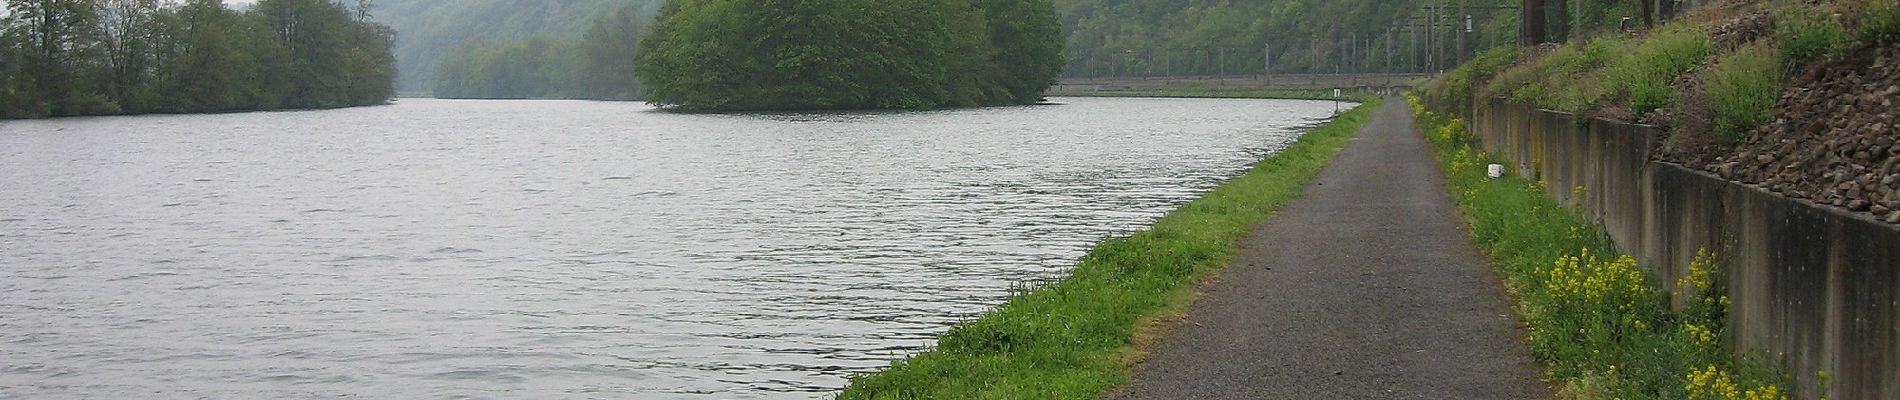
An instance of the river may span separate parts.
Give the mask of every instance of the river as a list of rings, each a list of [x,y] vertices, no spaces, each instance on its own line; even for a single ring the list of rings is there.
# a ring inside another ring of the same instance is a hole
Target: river
[[[613,102],[400,100],[396,105],[321,111],[0,121],[0,398],[823,398],[838,391],[851,374],[872,371],[931,345],[934,335],[1001,302],[1013,289],[1060,277],[1087,248],[1104,237],[1134,231],[1293,141],[1302,128],[1331,113],[1334,104],[1313,101],[1061,98],[1056,105],[921,112],[805,113],[696,115],[655,112],[643,105]]]

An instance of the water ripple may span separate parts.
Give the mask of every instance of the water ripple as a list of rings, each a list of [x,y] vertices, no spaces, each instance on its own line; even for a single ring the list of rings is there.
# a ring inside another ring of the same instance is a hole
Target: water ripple
[[[1019,288],[1058,279],[1093,242],[1133,231],[1291,142],[1298,128],[1330,110],[1330,103],[1240,100],[1062,99],[1066,105],[909,113],[686,115],[648,112],[633,103],[404,100],[394,106],[327,111],[0,121],[0,279],[0,398],[745,398],[826,397],[855,375],[923,350],[948,326],[978,315]]]

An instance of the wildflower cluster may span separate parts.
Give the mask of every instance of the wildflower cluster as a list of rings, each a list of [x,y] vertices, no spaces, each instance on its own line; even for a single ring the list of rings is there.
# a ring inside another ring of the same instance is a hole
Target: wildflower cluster
[[[1557,301],[1576,306],[1607,306],[1609,310],[1625,312],[1634,310],[1637,301],[1651,293],[1644,281],[1645,277],[1634,259],[1626,255],[1607,262],[1600,260],[1586,249],[1581,256],[1567,256],[1559,258],[1549,272],[1548,293]]]
[[[1717,336],[1713,330],[1707,327],[1693,323],[1683,323],[1683,331],[1686,337],[1693,339],[1696,343],[1705,344],[1711,344],[1715,343]]]
[[[1466,217],[1470,218],[1472,239],[1494,258],[1494,266],[1505,275],[1508,289],[1521,301],[1517,308],[1527,322],[1533,353],[1548,364],[1551,376],[1561,381],[1560,397],[1575,398],[1772,400],[1785,398],[1786,377],[1767,359],[1736,356],[1725,326],[1729,304],[1718,259],[1705,250],[1689,265],[1689,274],[1676,282],[1654,281],[1635,259],[1618,254],[1613,239],[1599,227],[1588,223],[1554,197],[1566,195],[1580,205],[1589,194],[1583,187],[1553,192],[1544,182],[1520,177],[1484,179],[1482,165],[1495,161],[1472,142],[1464,121],[1425,110],[1419,101],[1412,99],[1422,134],[1432,141]],[[1673,309],[1665,288],[1673,282],[1684,307]]]
[[[1688,300],[1683,312],[1686,320],[1715,324],[1719,324],[1726,319],[1726,312],[1731,302],[1728,296],[1723,293],[1722,282],[1718,281],[1716,258],[1705,250],[1699,251],[1689,267],[1689,273],[1678,280],[1677,289]]]
[[[1769,384],[1759,385],[1743,390],[1731,375],[1712,365],[1702,370],[1692,370],[1687,377],[1688,383],[1685,388],[1687,391],[1689,400],[1784,400],[1788,398],[1778,385]]]

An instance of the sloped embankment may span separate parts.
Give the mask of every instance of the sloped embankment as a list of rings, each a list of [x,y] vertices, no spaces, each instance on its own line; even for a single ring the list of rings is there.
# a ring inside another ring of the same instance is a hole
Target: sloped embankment
[[[1782,195],[1867,213],[1889,223],[1900,224],[1900,133],[1900,75],[1900,46],[1859,51],[1842,60],[1818,65],[1794,79],[1780,98],[1774,121],[1758,130],[1731,155],[1700,166],[1728,179],[1758,185]]]

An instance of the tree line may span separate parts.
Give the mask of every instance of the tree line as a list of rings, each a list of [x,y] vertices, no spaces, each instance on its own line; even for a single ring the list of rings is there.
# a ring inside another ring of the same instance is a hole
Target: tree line
[[[667,3],[644,40],[635,63],[654,103],[685,110],[764,110],[787,109],[929,108],[1034,103],[1053,82],[1063,67],[1061,27],[1050,0],[674,0]]]
[[[385,103],[393,94],[394,58],[390,50],[395,32],[369,20],[370,0],[357,0],[353,8],[337,0],[261,0],[244,11],[229,10],[221,0],[9,0],[0,19],[0,118],[153,113],[221,112],[253,110],[331,108]]]
[[[522,42],[496,43],[477,38],[466,41],[450,50],[438,65],[433,78],[434,95],[440,98],[576,98],[614,100],[631,100],[641,98],[643,90],[632,66],[645,30],[645,22],[636,4],[628,4],[608,16],[597,19],[579,38],[553,39],[538,35]]]

